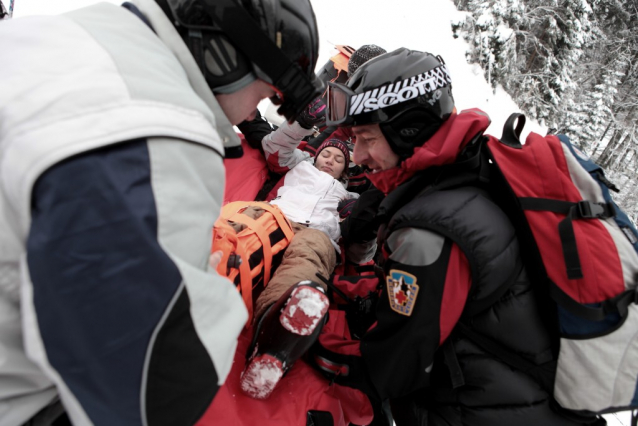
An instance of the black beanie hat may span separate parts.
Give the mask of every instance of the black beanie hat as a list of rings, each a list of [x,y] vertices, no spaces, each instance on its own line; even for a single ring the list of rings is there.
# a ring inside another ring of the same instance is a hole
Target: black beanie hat
[[[356,50],[351,56],[348,63],[348,76],[350,76],[362,65],[369,60],[382,54],[386,53],[386,50],[376,45],[371,44],[369,45],[365,45]]]

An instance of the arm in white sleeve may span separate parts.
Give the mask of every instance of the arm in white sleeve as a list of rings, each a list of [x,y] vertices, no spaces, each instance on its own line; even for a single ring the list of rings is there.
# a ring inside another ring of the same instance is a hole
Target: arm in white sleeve
[[[297,148],[302,139],[312,133],[312,129],[304,129],[295,121],[292,125],[285,121],[277,130],[265,136],[262,140],[262,145],[268,163],[268,167],[274,172],[279,173],[284,173],[291,169],[299,163],[310,157],[310,154],[302,151]]]

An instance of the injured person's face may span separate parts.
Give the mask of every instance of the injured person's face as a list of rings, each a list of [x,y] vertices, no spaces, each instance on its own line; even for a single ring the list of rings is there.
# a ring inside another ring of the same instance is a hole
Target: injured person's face
[[[327,173],[336,179],[339,179],[343,174],[345,167],[345,158],[343,152],[339,149],[335,147],[327,147],[322,149],[315,161],[315,167],[319,170]]]

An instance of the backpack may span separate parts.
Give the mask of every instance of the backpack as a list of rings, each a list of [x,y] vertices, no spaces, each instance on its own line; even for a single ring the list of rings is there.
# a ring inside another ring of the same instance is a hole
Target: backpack
[[[236,201],[223,206],[219,217],[214,225],[212,251],[222,251],[223,257],[217,268],[217,272],[233,281],[241,294],[249,314],[248,324],[252,322],[253,304],[263,289],[268,283],[276,266],[280,263],[285,249],[289,244],[294,234],[290,222],[277,206],[262,202],[253,202]]]
[[[490,136],[484,146],[491,168],[490,180],[496,201],[512,220],[521,244],[521,252],[527,271],[535,283],[542,285],[555,304],[557,332],[560,337],[556,375],[553,385],[553,394],[557,402],[565,409],[597,414],[638,408],[638,232],[627,216],[612,199],[609,190],[616,189],[605,177],[602,169],[570,143],[566,136],[529,134],[524,145],[518,141],[526,119],[522,114],[512,114],[507,121],[501,139]],[[523,371],[529,370],[524,361],[484,341],[476,343]]]
[[[316,72],[318,78],[325,82],[330,81],[340,83],[344,82],[348,79],[347,72],[349,59],[356,49],[347,45],[336,45],[335,48],[339,52],[334,55],[325,63],[323,67]]]

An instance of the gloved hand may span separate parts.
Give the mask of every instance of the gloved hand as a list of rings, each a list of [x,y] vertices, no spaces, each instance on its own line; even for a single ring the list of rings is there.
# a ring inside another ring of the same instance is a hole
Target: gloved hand
[[[354,206],[357,200],[358,199],[343,199],[345,200],[341,200],[338,204],[338,209],[337,209],[339,214],[340,220],[343,220],[347,218],[352,212]]]
[[[381,203],[385,197],[383,193],[374,187],[372,187],[361,194],[352,207],[350,214],[340,223],[341,232],[344,244],[347,246],[351,244],[364,243],[376,239],[377,231],[379,225],[375,220],[377,211]]]
[[[298,122],[300,126],[306,129],[310,129],[316,126],[320,126],[325,122],[326,118],[325,116],[327,105],[319,98],[314,99],[303,112],[298,116],[296,121]]]

